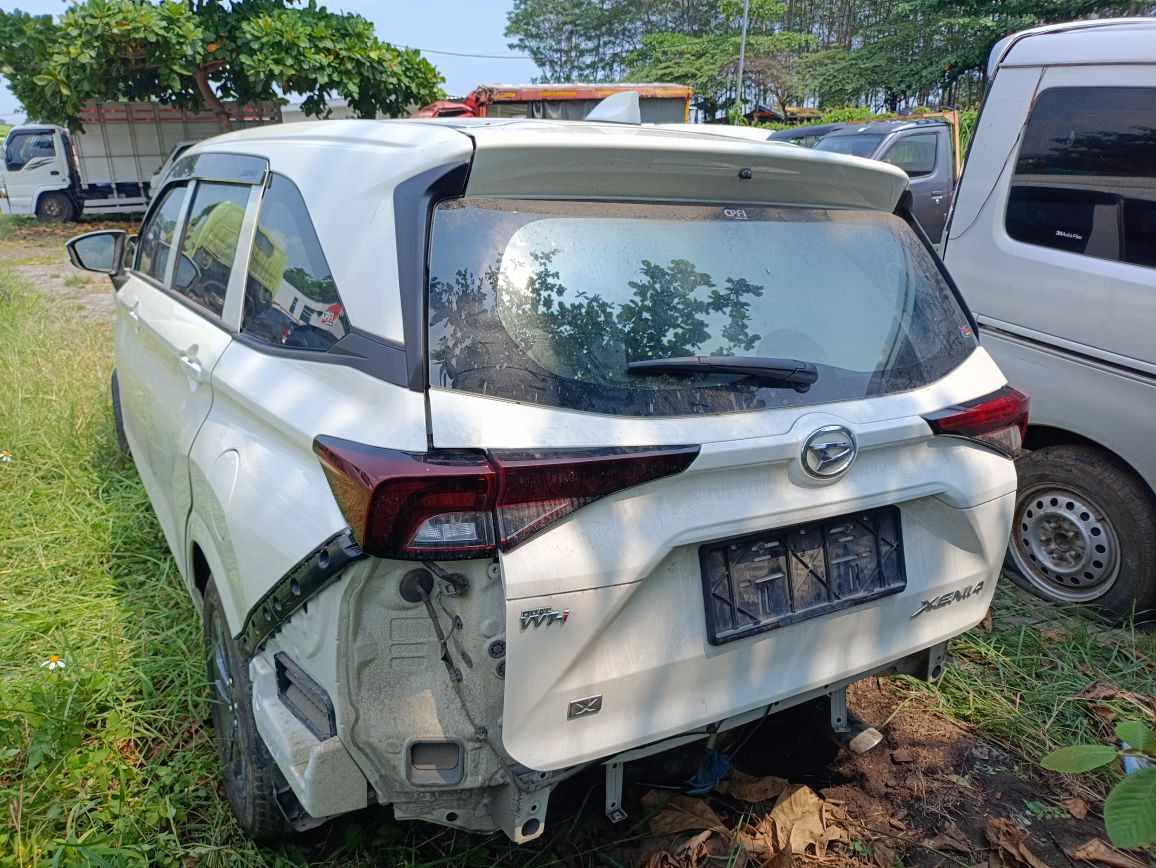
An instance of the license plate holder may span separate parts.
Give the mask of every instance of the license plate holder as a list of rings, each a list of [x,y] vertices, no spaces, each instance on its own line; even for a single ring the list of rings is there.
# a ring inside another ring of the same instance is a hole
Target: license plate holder
[[[714,646],[901,592],[906,586],[899,509],[891,506],[749,535],[700,546],[700,558],[708,640]]]

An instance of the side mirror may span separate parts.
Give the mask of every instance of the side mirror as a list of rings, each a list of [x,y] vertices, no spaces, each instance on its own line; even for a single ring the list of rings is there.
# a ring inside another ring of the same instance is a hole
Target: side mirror
[[[123,268],[126,233],[122,230],[105,230],[82,234],[71,239],[65,244],[72,264],[82,269],[112,276],[122,272]]]

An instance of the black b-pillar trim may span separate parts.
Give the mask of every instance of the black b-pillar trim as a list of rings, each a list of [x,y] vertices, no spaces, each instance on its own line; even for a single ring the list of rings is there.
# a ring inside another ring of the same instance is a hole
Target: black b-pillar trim
[[[327,587],[350,565],[367,557],[347,529],[332,537],[293,566],[248,612],[239,639],[242,650],[249,658],[298,610],[309,600]]]
[[[439,166],[417,175],[399,184],[394,190],[394,214],[402,320],[409,389],[425,392],[428,377],[426,312],[427,254],[430,224],[433,210],[439,201],[464,195],[470,164],[469,160]]]

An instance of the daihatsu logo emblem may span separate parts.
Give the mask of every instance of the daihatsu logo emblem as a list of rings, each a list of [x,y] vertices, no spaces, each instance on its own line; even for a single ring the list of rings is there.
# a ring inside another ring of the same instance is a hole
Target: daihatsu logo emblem
[[[815,478],[829,479],[840,475],[846,471],[854,460],[857,452],[856,442],[851,432],[845,426],[833,425],[820,428],[810,435],[803,447],[801,459],[804,470]]]

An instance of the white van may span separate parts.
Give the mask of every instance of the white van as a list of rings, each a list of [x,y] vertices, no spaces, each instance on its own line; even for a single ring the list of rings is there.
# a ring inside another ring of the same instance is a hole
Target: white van
[[[1048,600],[1090,604],[1117,616],[1156,609],[1156,252],[1156,18],[1084,21],[1043,27],[1009,36],[994,47],[987,68],[991,82],[963,173],[946,236],[944,260],[980,324],[984,345],[1011,380],[1032,396],[1032,415],[1025,446],[1031,451],[1018,461],[1019,490],[1008,560],[1016,581]]]

